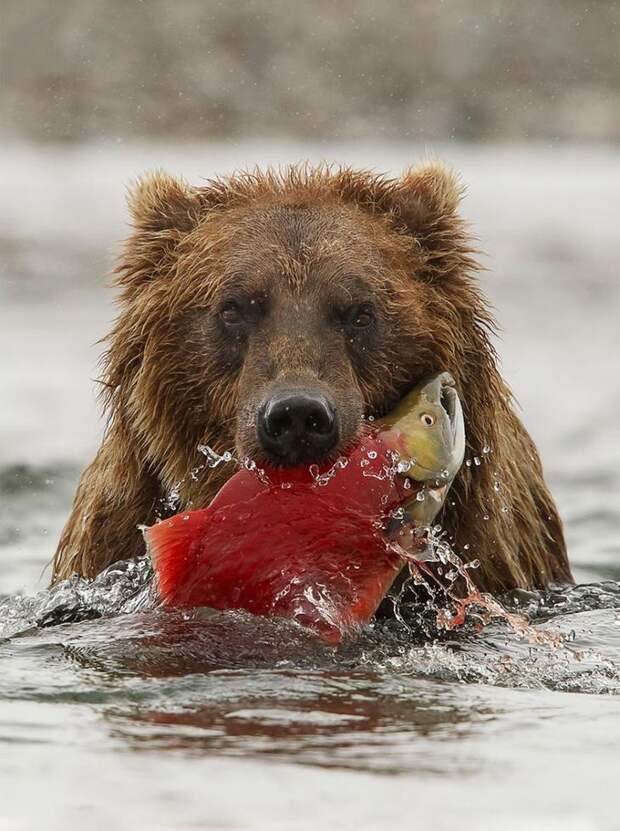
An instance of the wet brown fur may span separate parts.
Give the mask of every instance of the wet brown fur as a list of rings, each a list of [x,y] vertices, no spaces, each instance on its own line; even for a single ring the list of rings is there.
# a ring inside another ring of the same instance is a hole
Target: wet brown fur
[[[429,162],[395,179],[348,169],[296,167],[280,171],[243,173],[195,189],[160,172],[142,178],[129,197],[135,225],[116,270],[120,294],[120,313],[110,337],[103,378],[109,423],[100,451],[83,475],[54,560],[54,581],[77,573],[91,578],[113,561],[143,553],[139,524],[151,524],[161,514],[164,495],[178,487],[180,508],[204,506],[228,474],[224,467],[189,474],[204,461],[196,447],[203,442],[221,451],[235,446],[242,455],[260,456],[252,420],[262,396],[276,384],[325,388],[335,397],[342,419],[341,446],[353,439],[364,415],[380,415],[422,377],[444,369],[454,376],[465,410],[469,462],[457,477],[440,520],[463,557],[481,560],[477,581],[490,592],[571,579],[559,515],[544,481],[538,453],[513,408],[511,394],[499,374],[491,338],[495,323],[476,281],[477,266],[470,236],[457,211],[462,191],[454,175],[439,164]],[[268,320],[250,341],[223,341],[215,317],[221,299],[240,290],[271,303]],[[335,306],[360,292],[376,301],[380,319],[371,342],[345,342],[325,303]]]

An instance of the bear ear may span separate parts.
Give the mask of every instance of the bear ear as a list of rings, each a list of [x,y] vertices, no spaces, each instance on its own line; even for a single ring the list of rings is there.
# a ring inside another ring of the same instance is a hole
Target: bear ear
[[[398,180],[392,194],[392,210],[414,235],[423,234],[435,226],[453,221],[457,216],[457,210],[464,193],[464,189],[456,173],[440,162],[432,161],[411,168]]]
[[[153,232],[170,230],[189,231],[195,226],[199,218],[201,204],[198,191],[187,184],[184,180],[175,178],[160,169],[145,174],[134,182],[128,189],[127,201],[136,229]]]
[[[176,249],[183,237],[197,225],[205,209],[199,191],[191,187],[184,180],[177,179],[162,171],[154,171],[139,178],[128,190],[127,200],[133,221],[133,231],[126,242],[119,261],[115,269],[116,283],[126,288],[125,298],[130,299],[147,283],[159,276],[168,273],[173,263]]]
[[[414,238],[422,255],[422,262],[418,265],[416,275],[419,280],[437,284],[447,285],[479,269],[475,257],[477,252],[467,226],[459,214],[458,208],[464,193],[464,188],[455,172],[439,162],[431,161],[407,170],[401,178],[391,183],[381,208],[389,213],[394,222]]]
[[[418,267],[417,278],[422,281],[444,286],[460,284],[464,276],[474,274],[479,268],[475,256],[478,252],[470,235],[466,222],[461,218],[458,209],[465,190],[456,173],[439,162],[432,161],[410,169],[398,180],[391,198],[392,204],[391,211],[398,223],[405,226],[416,240],[423,255],[423,263]]]

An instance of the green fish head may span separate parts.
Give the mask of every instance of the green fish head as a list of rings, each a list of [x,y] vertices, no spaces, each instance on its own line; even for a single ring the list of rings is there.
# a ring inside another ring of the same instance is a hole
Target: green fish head
[[[379,422],[381,436],[388,446],[398,453],[402,462],[410,467],[403,473],[406,477],[432,487],[440,487],[451,483],[462,464],[465,450],[465,433],[462,409],[452,376],[445,372],[433,376],[406,395],[392,412]]]

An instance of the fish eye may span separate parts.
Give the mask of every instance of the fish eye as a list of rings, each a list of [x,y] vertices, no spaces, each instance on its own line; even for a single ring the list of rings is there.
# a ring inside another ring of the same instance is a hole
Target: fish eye
[[[244,321],[243,313],[239,305],[236,301],[231,300],[224,303],[219,312],[219,316],[225,325],[233,327],[242,324]]]
[[[420,420],[425,426],[430,427],[434,425],[435,421],[434,416],[429,413],[423,413],[419,416]]]

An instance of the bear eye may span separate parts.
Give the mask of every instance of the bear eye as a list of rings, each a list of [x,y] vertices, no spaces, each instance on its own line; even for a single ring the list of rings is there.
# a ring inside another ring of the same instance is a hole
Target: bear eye
[[[430,427],[434,425],[435,421],[434,416],[429,413],[422,413],[420,416],[420,420],[425,426]]]
[[[374,320],[374,310],[370,304],[362,304],[361,306],[355,307],[349,311],[348,318],[349,325],[350,325],[356,328],[365,328],[371,325]]]
[[[239,304],[234,301],[227,301],[221,308],[219,313],[221,319],[226,326],[238,326],[244,322],[243,314]]]

